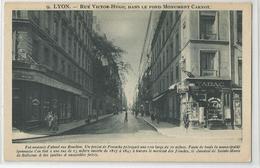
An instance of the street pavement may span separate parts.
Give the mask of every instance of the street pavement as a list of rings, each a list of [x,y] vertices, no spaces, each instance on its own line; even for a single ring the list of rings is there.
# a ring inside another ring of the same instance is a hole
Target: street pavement
[[[42,138],[24,140],[16,141],[19,143],[27,143],[25,142],[34,143],[58,143],[62,142],[67,143],[83,143],[87,142],[91,143],[102,142],[120,142],[124,141],[135,142],[136,140],[144,142],[151,141],[152,137],[159,137],[161,136],[154,128],[147,123],[140,117],[135,118],[132,113],[128,112],[128,121],[126,122],[124,121],[125,113],[120,113],[107,118],[93,124],[84,126],[74,130],[67,132],[64,135],[46,137]]]
[[[165,132],[165,128],[166,124],[162,122],[158,125],[151,123],[147,117],[143,117],[139,116],[136,118],[132,113],[128,112],[128,121],[126,122],[124,121],[125,113],[120,113],[104,119],[95,123],[78,128],[70,131],[58,136],[52,136],[34,139],[22,140],[16,142],[19,143],[123,143],[121,142],[128,143],[186,143],[217,142],[241,143],[241,139],[240,134],[234,134],[234,136],[229,136],[225,139],[226,131],[231,132],[233,130],[224,130],[218,131],[216,135],[214,130],[207,131],[203,130],[198,132],[190,131],[187,132],[178,128],[177,129],[172,125],[170,128],[168,124]]]

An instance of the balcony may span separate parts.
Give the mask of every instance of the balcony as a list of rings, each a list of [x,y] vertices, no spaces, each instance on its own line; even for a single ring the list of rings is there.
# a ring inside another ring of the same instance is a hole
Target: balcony
[[[201,76],[206,76],[217,77],[218,75],[218,71],[216,70],[201,70]]]
[[[200,34],[200,39],[209,40],[217,40],[217,34],[203,33]]]

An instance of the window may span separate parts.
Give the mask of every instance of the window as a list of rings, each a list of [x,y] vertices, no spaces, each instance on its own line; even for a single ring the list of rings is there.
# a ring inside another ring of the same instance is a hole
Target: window
[[[22,11],[16,10],[18,11],[13,11],[12,14],[13,16],[11,17],[16,18],[28,18],[28,11]]]
[[[82,33],[81,32],[81,24],[82,23],[78,22],[78,34]]]
[[[49,33],[51,30],[52,17],[52,13],[50,12],[48,12],[47,15],[48,19],[47,24],[47,29]]]
[[[163,27],[162,36],[162,44],[161,42],[162,46],[165,41],[165,29]]]
[[[56,70],[57,69],[58,59],[56,55],[53,55],[53,69]]]
[[[237,14],[237,42],[238,44],[242,44],[242,11],[238,11]]]
[[[71,65],[68,64],[68,77],[71,78]]]
[[[84,36],[84,27],[82,23],[81,25],[82,29],[81,27],[81,32],[80,36],[81,36],[83,40]]]
[[[78,50],[78,60],[76,61],[80,62],[81,60],[81,49],[79,45]]]
[[[238,85],[241,86],[242,86],[242,60],[238,60]]]
[[[173,12],[170,12],[170,23],[173,23]]]
[[[88,72],[88,59],[86,57],[85,62],[85,68]]]
[[[166,52],[163,52],[163,56],[162,69],[164,69],[166,64],[165,53]]]
[[[167,71],[166,82],[166,89],[169,85],[169,75]]]
[[[12,60],[17,60],[18,55],[17,50],[17,44],[18,46],[17,42],[18,44],[17,38],[18,36],[17,31],[13,31],[12,34],[13,32],[12,37]],[[33,51],[34,53],[34,48]]]
[[[179,52],[179,34],[177,33],[175,37],[176,41],[175,42],[175,49],[176,51],[175,56],[177,56]]]
[[[201,51],[200,56],[200,69],[201,73],[200,71],[201,76],[217,76],[218,72],[218,56],[216,51]]]
[[[75,39],[73,48],[74,50],[73,57],[75,58],[77,54],[77,43]]]
[[[75,29],[77,25],[77,16],[75,12],[74,13],[74,25]]]
[[[50,15],[49,12],[44,12],[44,26],[47,32],[51,31],[49,29],[49,22],[51,18],[50,19]]]
[[[167,46],[166,53],[166,64],[170,63],[169,62],[169,48],[168,50],[169,46]]]
[[[73,76],[73,80],[76,81],[76,69],[74,67]]]
[[[160,84],[160,93],[163,89],[163,79],[161,79]]]
[[[68,40],[68,51],[71,55],[72,50],[71,52],[72,46],[72,39],[71,35],[69,35]],[[70,34],[71,34],[71,33],[70,32]]]
[[[21,18],[21,11],[17,11],[16,13],[17,15],[16,16],[17,18]]]
[[[216,40],[217,38],[217,25],[216,12],[214,11],[203,11],[201,12],[200,13],[200,39],[212,40]]]
[[[175,22],[177,22],[179,14],[179,11],[176,11],[175,16]]]
[[[162,66],[163,68],[162,63],[164,61],[160,61],[163,59],[160,59],[159,62],[159,74],[162,70]]]
[[[88,72],[91,73],[92,71],[92,65],[90,61],[92,60],[89,60],[88,63]]]
[[[81,79],[80,72],[79,70],[78,73],[78,78],[77,82],[80,84]]]
[[[66,33],[66,29],[65,24],[62,24],[62,42],[61,40],[62,44],[62,47],[65,48],[66,48],[66,41],[67,41],[66,37],[67,37]]]
[[[86,56],[85,51],[83,51],[82,58],[82,67],[85,68],[85,54]]]
[[[174,57],[174,43],[173,42],[170,44],[170,48],[171,48],[170,53],[172,58]],[[174,41],[174,40],[173,40]]]
[[[40,16],[39,11],[34,11],[33,14],[33,19],[37,25],[38,24],[40,23],[39,20],[40,22],[39,18]]]
[[[32,57],[34,61],[38,62],[39,58],[38,60],[39,56],[39,50],[40,46],[38,41],[37,40],[33,40],[33,44],[31,45],[33,45],[32,50]]]
[[[162,90],[164,91],[166,87],[166,79],[164,75],[163,79]]]
[[[61,69],[62,73],[65,73],[65,61],[63,59],[61,62]]]
[[[50,52],[48,48],[45,48],[44,51],[45,55],[44,53],[45,60],[44,58],[44,63],[45,65],[49,65],[50,59]]]
[[[177,64],[175,68],[176,81],[179,81],[179,66]]]
[[[170,78],[171,85],[173,82],[173,71],[171,67]]]
[[[57,42],[58,40],[58,23],[57,19],[54,19],[53,28],[53,32],[54,38]]]

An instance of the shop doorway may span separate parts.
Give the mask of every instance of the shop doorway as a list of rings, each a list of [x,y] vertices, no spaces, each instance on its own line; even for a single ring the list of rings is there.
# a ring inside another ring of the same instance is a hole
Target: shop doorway
[[[223,103],[221,97],[221,93],[219,90],[211,88],[212,89],[209,89],[207,93],[207,98],[206,113],[206,127],[210,128],[211,129],[218,129],[219,127],[223,127],[223,118],[224,118],[223,114],[222,105]]]

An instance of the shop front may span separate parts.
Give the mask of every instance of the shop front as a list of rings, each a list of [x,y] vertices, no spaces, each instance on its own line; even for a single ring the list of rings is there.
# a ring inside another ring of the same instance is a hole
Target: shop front
[[[234,112],[233,117],[232,115],[234,121],[233,123],[233,127],[236,128],[242,128],[242,90],[241,86],[240,88],[234,87],[236,88],[232,88],[232,103],[231,101],[233,109],[231,110]]]
[[[168,117],[168,111],[167,109],[168,105],[168,101],[167,101],[168,99],[167,92],[165,92],[161,93],[161,94],[157,96],[152,99],[152,110],[153,108],[152,112],[158,116],[161,121],[167,121]]]
[[[89,103],[88,99],[72,93],[62,90],[48,86],[34,82],[17,80],[13,80],[13,102],[12,117],[13,127],[24,130],[33,128],[38,127],[45,126],[46,124],[45,118],[50,111],[58,115],[58,119],[59,123],[66,123],[70,122],[74,120],[78,120],[86,118],[89,116]]]
[[[232,127],[233,120],[231,112],[231,108],[232,104],[231,97],[232,92],[231,87],[231,81],[222,79],[211,79],[189,78],[183,83],[181,87],[186,89],[180,93],[181,97],[182,117],[186,112],[189,117],[191,127],[195,128],[197,127],[201,128],[218,129],[226,129]]]

